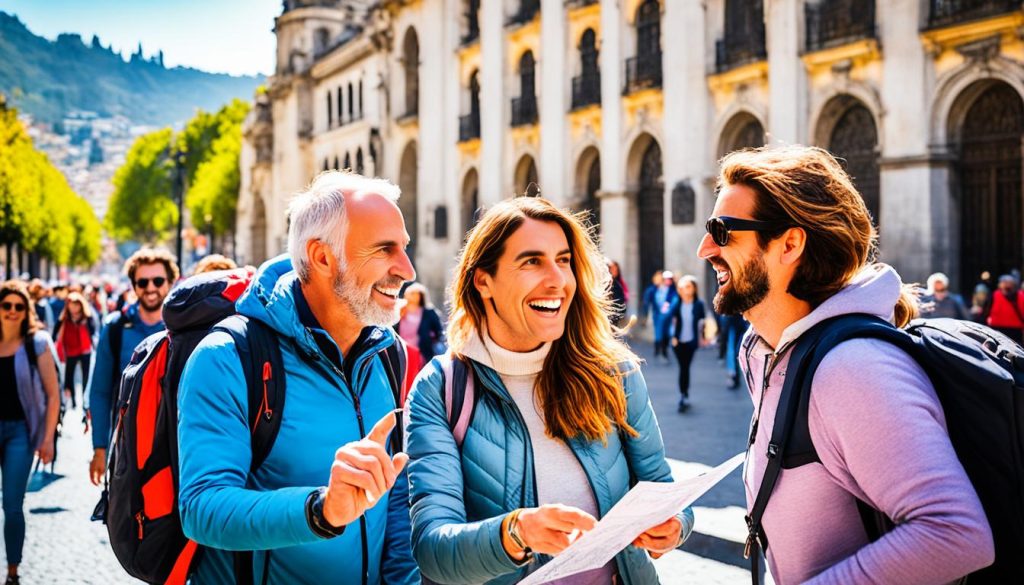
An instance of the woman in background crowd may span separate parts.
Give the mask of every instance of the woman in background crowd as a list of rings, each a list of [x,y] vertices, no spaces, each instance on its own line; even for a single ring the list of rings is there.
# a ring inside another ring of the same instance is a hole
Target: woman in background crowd
[[[34,453],[46,464],[53,460],[55,435],[60,403],[55,356],[50,336],[38,321],[25,285],[16,281],[9,281],[0,286],[0,392],[0,469],[4,518],[4,538],[8,567],[6,585],[19,585],[18,568],[22,560],[25,532],[24,500]]]
[[[58,321],[56,343],[59,358],[65,363],[64,387],[65,399],[69,398],[73,408],[77,407],[75,387],[75,371],[80,365],[82,374],[83,389],[88,380],[93,345],[96,335],[95,322],[93,318],[93,309],[81,293],[71,292],[68,297],[65,307]]]

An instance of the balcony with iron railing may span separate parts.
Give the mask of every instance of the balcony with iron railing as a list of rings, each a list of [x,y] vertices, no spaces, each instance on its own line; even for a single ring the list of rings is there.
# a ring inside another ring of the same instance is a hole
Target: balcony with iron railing
[[[864,39],[875,38],[876,34],[875,23],[875,0],[823,0],[819,4],[805,4],[806,32],[806,51],[810,52],[841,45]]]
[[[540,11],[540,0],[520,0],[518,8],[515,13],[506,20],[506,26],[511,26],[522,25],[531,22],[537,16]]]
[[[479,139],[481,135],[480,126],[480,114],[477,112],[461,116],[459,119],[459,142],[467,142],[474,139]]]
[[[574,110],[591,105],[599,105],[601,101],[601,80],[599,71],[578,75],[572,79],[572,94],[571,109]]]
[[[467,25],[465,33],[461,36],[460,41],[462,46],[467,46],[475,42],[479,39],[480,35],[479,21],[474,17],[469,17],[467,14]]]
[[[625,86],[622,94],[627,95],[645,89],[658,88],[662,87],[662,52],[643,54],[627,59],[625,63]]]
[[[538,120],[538,110],[536,97],[531,95],[511,99],[512,111],[511,126],[516,127],[533,124],[536,124]]]
[[[767,56],[763,28],[759,34],[750,34],[728,35],[724,38],[716,41],[716,72],[723,72],[747,64],[765,60]]]
[[[927,29],[939,28],[991,17],[1024,9],[1024,0],[929,0],[929,8]]]

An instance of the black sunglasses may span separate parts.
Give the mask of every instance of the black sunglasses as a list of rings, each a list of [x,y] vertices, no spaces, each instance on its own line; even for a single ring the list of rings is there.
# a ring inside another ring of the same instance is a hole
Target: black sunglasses
[[[716,245],[723,247],[728,244],[730,232],[735,231],[748,231],[765,232],[782,230],[792,226],[786,223],[743,219],[725,216],[710,217],[705,224],[706,230]]]
[[[155,288],[159,288],[163,286],[168,280],[164,277],[155,277],[153,278],[139,278],[135,280],[135,286],[141,289],[147,289],[151,281]]]
[[[17,312],[21,312],[26,309],[26,305],[22,303],[14,303],[5,301],[5,302],[0,303],[0,308],[5,311],[9,311],[13,310]]]

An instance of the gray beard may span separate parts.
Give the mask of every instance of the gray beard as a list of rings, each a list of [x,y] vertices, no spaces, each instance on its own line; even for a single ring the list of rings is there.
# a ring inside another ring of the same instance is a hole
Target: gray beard
[[[334,281],[333,287],[336,298],[351,311],[354,316],[365,326],[391,327],[399,321],[400,315],[397,304],[393,309],[384,308],[373,299],[373,285],[363,288],[359,287],[354,276],[342,266]],[[390,287],[394,284],[385,280],[385,284]]]

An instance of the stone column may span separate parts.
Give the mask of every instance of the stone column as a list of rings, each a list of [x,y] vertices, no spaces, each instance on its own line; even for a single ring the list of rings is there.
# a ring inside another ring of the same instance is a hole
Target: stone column
[[[563,2],[556,0],[542,1],[541,24],[541,39],[537,54],[541,71],[540,82],[538,86],[540,131],[540,160],[536,161],[543,195],[561,206],[568,203],[572,195],[572,186],[568,179],[571,175],[568,169],[572,164],[567,155],[567,143],[566,126],[568,106],[567,93],[569,89],[566,58],[566,10]]]
[[[505,59],[504,14],[503,1],[481,2],[480,15],[481,41],[481,162],[479,192],[481,205],[490,205],[502,199],[505,171],[504,164],[505,133],[509,120],[509,103],[504,93]]]
[[[906,280],[924,281],[930,271],[942,269],[958,282],[952,263],[957,254],[948,243],[949,214],[948,167],[946,163],[934,161],[929,152],[930,123],[928,119],[930,96],[928,76],[933,67],[932,57],[925,52],[918,33],[921,2],[890,3],[878,16],[884,20],[877,25],[885,57],[882,63],[881,103],[885,106],[885,116],[880,122],[879,134],[882,147],[880,171],[880,196],[881,260],[893,264]],[[933,254],[932,243],[940,241],[940,235],[945,246],[941,255]]]
[[[624,60],[622,42],[622,27],[625,26],[619,0],[601,0],[601,40],[599,57],[601,74],[602,139],[600,158],[601,170],[601,188],[600,192],[602,225],[602,248],[607,256],[619,262],[628,283],[636,282],[635,261],[628,253],[630,206],[625,191],[625,178],[626,156],[623,132],[623,112],[621,98],[623,83]]]
[[[700,205],[710,199],[704,178],[709,174],[710,150],[714,141],[709,135],[710,105],[706,77],[705,48],[708,44],[705,35],[705,14],[699,2],[666,2],[664,7],[662,26],[662,42],[664,75],[663,164],[666,193],[666,266],[699,276],[702,266],[696,255],[697,243],[703,233],[703,220],[710,212],[710,207]],[[676,226],[671,225],[673,187],[681,181],[686,181],[694,191],[694,223]],[[686,35],[668,34],[668,31],[688,31]]]
[[[769,66],[769,80],[770,110],[768,124],[769,139],[771,143],[806,143],[808,139],[806,130],[807,110],[807,73],[800,56],[800,34],[804,17],[803,2],[796,0],[766,0],[764,5],[766,26],[766,44]]]

